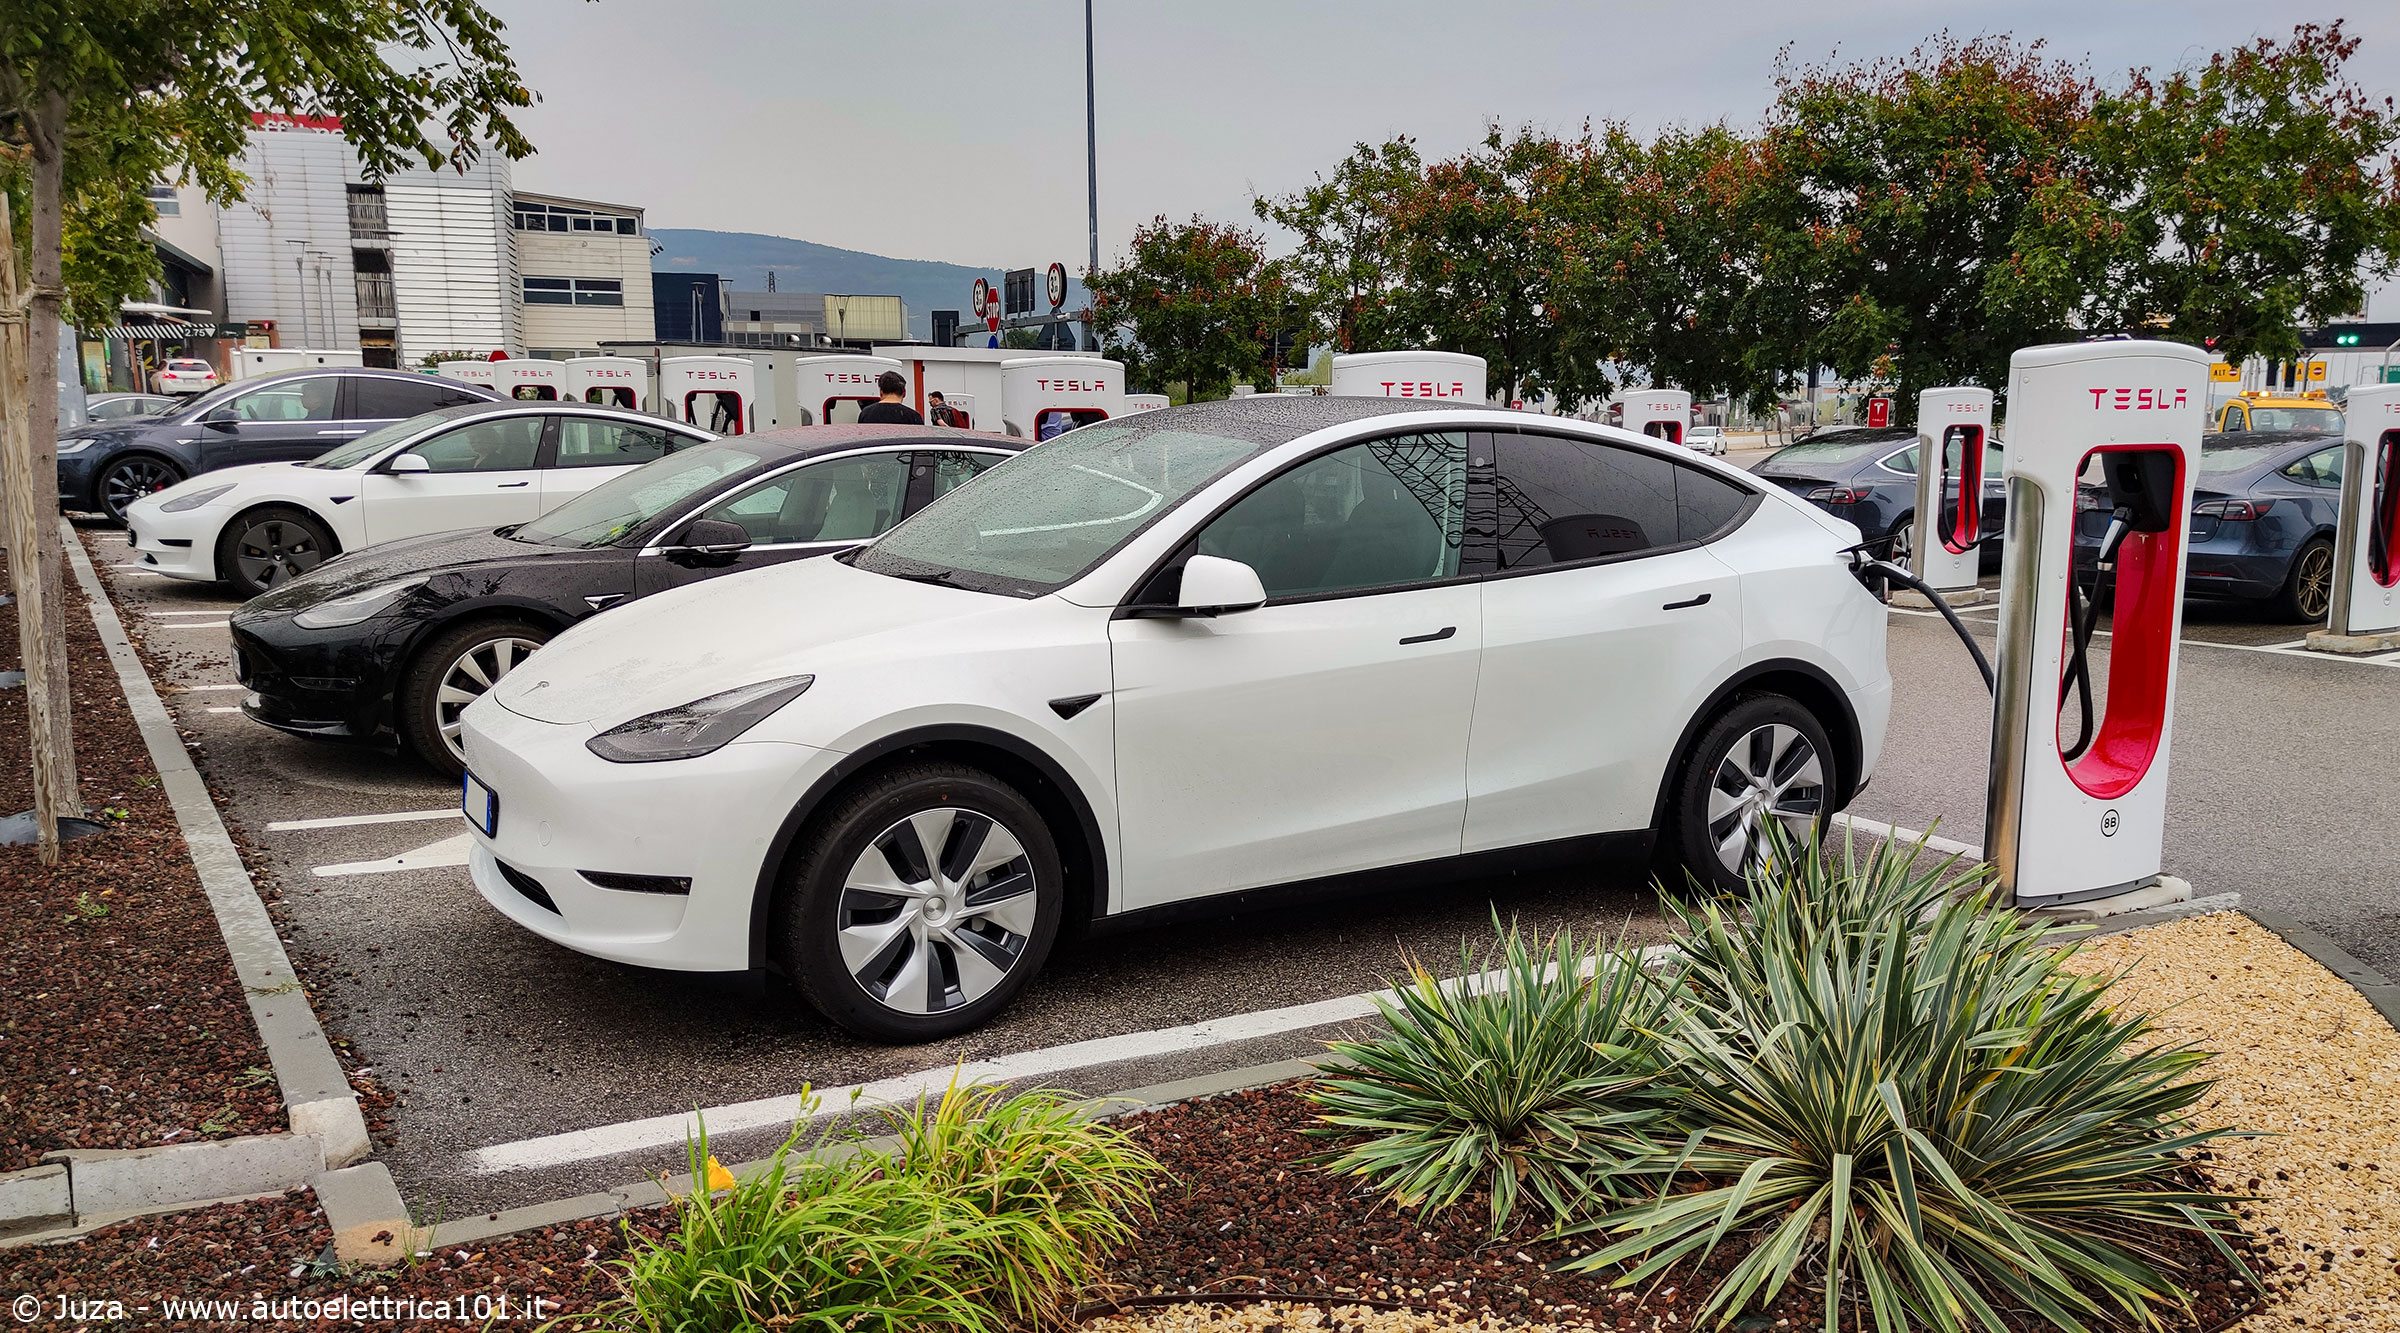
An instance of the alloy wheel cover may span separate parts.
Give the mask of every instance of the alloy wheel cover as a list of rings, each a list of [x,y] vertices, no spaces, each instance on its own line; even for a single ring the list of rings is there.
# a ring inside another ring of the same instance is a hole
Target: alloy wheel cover
[[[946,805],[914,813],[891,824],[859,854],[844,877],[836,914],[837,941],[845,969],[863,992],[888,1010],[915,1015],[942,1013],[975,1003],[1001,986],[1017,970],[1038,921],[1038,884],[1022,841],[1004,824],[982,812]]]
[[[1708,833],[1721,865],[1739,875],[1762,850],[1764,819],[1772,817],[1803,838],[1826,805],[1822,760],[1809,739],[1796,728],[1784,723],[1771,723],[1754,728],[1734,741],[1711,775],[1708,791]]]
[[[114,518],[122,519],[129,505],[144,496],[166,489],[180,479],[166,464],[145,458],[133,458],[110,466],[102,484],[102,502]]]
[[[435,726],[444,746],[453,757],[464,763],[461,716],[465,707],[481,697],[541,645],[538,641],[512,635],[479,641],[455,658],[444,671],[434,698]]]
[[[2333,565],[2333,554],[2330,547],[2314,546],[2302,555],[2299,572],[2298,600],[2300,609],[2311,618],[2321,617],[2329,613]]]
[[[262,589],[274,587],[318,566],[327,558],[323,545],[302,525],[284,518],[270,518],[249,524],[235,540],[234,562],[245,580]]]

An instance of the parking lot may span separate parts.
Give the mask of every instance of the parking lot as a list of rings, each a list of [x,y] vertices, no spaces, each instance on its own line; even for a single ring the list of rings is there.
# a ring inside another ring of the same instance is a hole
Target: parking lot
[[[86,530],[132,627],[169,666],[159,685],[198,746],[227,818],[251,841],[255,870],[281,884],[294,948],[319,960],[313,979],[328,1023],[355,1042],[400,1101],[389,1163],[419,1217],[455,1216],[614,1186],[682,1164],[683,1117],[698,1107],[722,1133],[729,1161],[772,1141],[810,1087],[838,1108],[853,1088],[976,1061],[1094,1094],[1306,1053],[1365,1011],[1353,998],[1394,973],[1406,951],[1447,969],[1463,936],[1484,933],[1494,912],[1542,929],[1562,924],[1645,941],[1660,930],[1641,867],[1518,876],[1063,946],[1027,996],[989,1028],[956,1041],[909,1049],[860,1045],[817,1018],[777,982],[636,971],[555,948],[500,919],[468,884],[454,785],[389,751],[303,743],[242,718],[223,622],[235,603],[222,589],[166,580],[129,565],[121,532]],[[2194,603],[2187,616],[2166,865],[2204,894],[2231,891],[2311,923],[2372,964],[2400,968],[2400,831],[2389,817],[2400,783],[2376,758],[2400,742],[2400,658],[2332,659],[2300,649],[2301,627],[2271,624],[2245,609]],[[1974,843],[1981,840],[1988,696],[1949,629],[1929,613],[1893,612],[1894,727],[1875,781],[1853,813]],[[1964,613],[1990,646],[1992,609]]]

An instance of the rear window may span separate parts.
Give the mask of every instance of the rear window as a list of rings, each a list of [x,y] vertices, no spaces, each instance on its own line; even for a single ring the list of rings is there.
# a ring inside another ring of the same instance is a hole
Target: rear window
[[[207,371],[212,368],[207,362],[198,360],[170,360],[167,368],[178,371]]]
[[[1825,440],[1796,443],[1769,457],[1767,463],[1809,466],[1840,466],[1865,461],[1879,456],[1890,449],[1896,441],[1914,437],[1862,432],[1858,435],[1844,435]]]
[[[2245,471],[2264,465],[2290,448],[2288,443],[2278,442],[2257,444],[2206,444],[2201,453],[2200,472],[2204,475],[2223,475]]]

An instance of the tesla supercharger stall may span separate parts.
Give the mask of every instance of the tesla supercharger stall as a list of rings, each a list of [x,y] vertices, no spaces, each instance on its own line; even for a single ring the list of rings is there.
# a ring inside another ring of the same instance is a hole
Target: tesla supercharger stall
[[[2164,342],[2118,341],[2024,348],[2012,356],[2005,534],[1985,852],[2003,887],[2024,907],[2072,903],[2136,892],[2160,881],[2190,508],[2209,386],[2211,357],[2199,348]],[[2101,604],[2084,589],[2113,583],[2114,615],[2102,698],[2088,658]],[[2078,553],[2078,531],[2097,542]]]
[[[561,363],[564,369],[564,395],[569,400],[639,411],[648,410],[649,366],[644,360],[628,357],[595,356],[569,359]]]
[[[658,403],[666,415],[724,436],[742,434],[754,429],[753,405],[756,397],[756,370],[751,361],[736,357],[705,355],[663,358],[659,363]]]
[[[796,358],[793,363],[799,398],[799,425],[855,424],[862,408],[879,400],[878,376],[889,371],[907,377],[906,368],[896,359],[864,355],[838,354]]]
[[[1983,466],[1993,418],[1994,393],[1981,387],[1942,387],[1920,393],[1918,417],[1918,490],[1907,563],[1914,574],[1955,603],[1963,599],[1958,594],[1975,591],[1980,571],[1979,541],[1990,535],[1982,526]]]
[[[498,388],[498,367],[501,363],[479,360],[470,361],[460,360],[440,362],[436,368],[437,375],[490,388]]]
[[[1087,357],[1038,357],[1007,360],[1002,363],[1002,418],[1006,433],[1040,442],[1070,429],[1126,414],[1125,369],[1121,362]]]
[[[513,358],[489,364],[495,372],[494,386],[507,398],[527,401],[558,401],[565,396],[565,362],[544,359]]]
[[[1420,350],[1340,354],[1332,356],[1330,394],[1336,396],[1413,398],[1452,401],[1464,406],[1484,406],[1487,400],[1486,361],[1473,355]]]
[[[1687,391],[1665,389],[1628,390],[1620,397],[1623,429],[1659,438],[1678,445],[1683,444],[1691,419],[1691,396]]]
[[[2309,634],[2307,646],[2333,652],[2370,652],[2400,646],[2400,531],[2400,383],[2352,387],[2345,403],[2345,450],[2332,596],[2327,629]]]

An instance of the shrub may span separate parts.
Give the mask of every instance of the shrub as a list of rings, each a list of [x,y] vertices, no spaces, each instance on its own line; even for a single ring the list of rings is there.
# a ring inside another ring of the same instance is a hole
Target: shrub
[[[1372,1180],[1406,1205],[1445,1209],[1479,1184],[1488,1191],[1493,1233],[1504,1230],[1527,1190],[1559,1219],[1581,1213],[1593,1198],[1619,1195],[1621,1174],[1656,1156],[1645,1131],[1663,1112],[1654,1088],[1654,1029],[1665,999],[1631,951],[1589,951],[1566,930],[1532,946],[1511,925],[1482,958],[1462,944],[1460,980],[1444,982],[1416,964],[1393,1002],[1377,1001],[1390,1033],[1373,1040],[1331,1044],[1355,1069],[1317,1083],[1307,1095],[1324,1111],[1325,1134],[1365,1132],[1372,1136],[1332,1158],[1330,1170]]]
[[[1748,921],[1728,903],[1672,908],[1692,938],[1679,974],[1683,1007],[1662,1049],[1683,1087],[1682,1115],[1693,1128],[1657,1196],[1576,1228],[1618,1238],[1569,1265],[1584,1271],[1633,1262],[1618,1284],[1636,1283],[1739,1235],[1751,1247],[1710,1295],[1701,1313],[1721,1320],[1773,1297],[1805,1267],[1823,1280],[1828,1330],[1862,1303],[1880,1330],[2000,1328],[1993,1295],[2071,1330],[2112,1315],[2155,1327],[2157,1306],[2182,1300],[2158,1241],[2168,1231],[2204,1232],[2231,1258],[2216,1229],[2232,1222],[2219,1200],[2180,1185],[2180,1153],[2228,1132],[2193,1128],[2183,1116],[2210,1086],[2191,1077],[2208,1057],[2192,1049],[2149,1046],[2150,1019],[2108,1009],[2105,980],[2069,974],[2042,925],[1977,898],[1943,900],[1913,869],[1914,853],[1826,870],[1814,845],[1781,849],[1753,888]]]
[[[720,1194],[701,1188],[681,1201],[678,1231],[658,1243],[638,1242],[620,1274],[621,1297],[601,1314],[613,1326],[663,1333],[712,1333],[771,1328],[861,1331],[921,1329],[997,1330],[1055,1314],[1073,1290],[1091,1280],[1104,1249],[1128,1237],[1155,1164],[1113,1126],[1080,1120],[1072,1105],[1051,1092],[1005,1096],[991,1089],[952,1089],[936,1106],[887,1114],[899,1143],[891,1151],[842,1142],[797,1130],[759,1171]],[[689,1151],[695,1181],[705,1181],[710,1159],[704,1130]]]

